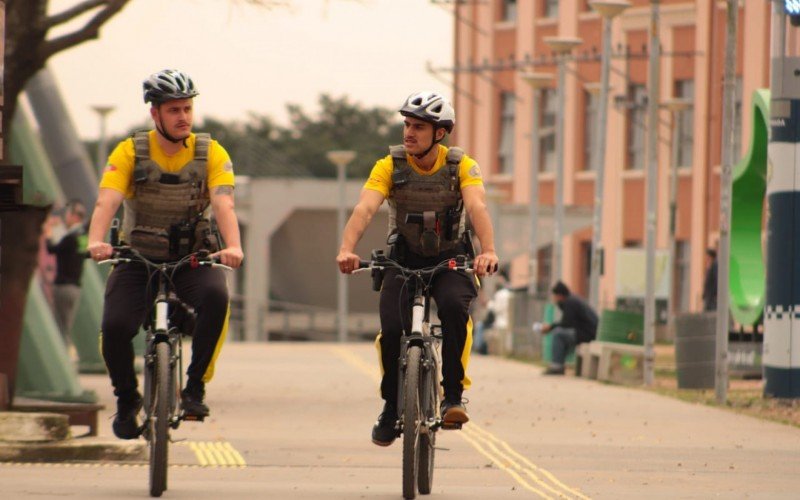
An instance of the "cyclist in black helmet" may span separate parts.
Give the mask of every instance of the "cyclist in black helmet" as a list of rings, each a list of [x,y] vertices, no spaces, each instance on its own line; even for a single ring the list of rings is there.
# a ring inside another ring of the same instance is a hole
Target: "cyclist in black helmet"
[[[475,258],[474,267],[479,275],[495,272],[498,260],[494,247],[492,226],[485,202],[485,193],[479,165],[458,148],[439,144],[455,126],[455,113],[450,102],[437,92],[419,92],[410,95],[399,110],[404,117],[403,145],[390,147],[390,154],[376,163],[346,226],[337,260],[340,272],[349,273],[359,266],[359,256],[354,253],[354,248],[383,201],[389,200],[391,256],[409,268],[421,268],[431,266],[453,256],[471,253],[469,234],[466,229],[467,214],[483,249]],[[469,315],[470,306],[477,293],[474,281],[464,273],[446,272],[434,277],[432,295],[436,303],[444,334],[442,350],[444,396],[442,414],[446,423],[463,424],[469,420],[462,399],[462,391],[471,384],[466,372],[472,339],[472,321]],[[402,325],[410,325],[410,293],[393,271],[387,271],[383,281],[380,300],[381,331],[377,340],[384,371],[381,386],[384,408],[372,430],[372,440],[376,445],[389,446],[397,436],[395,425],[397,418],[398,362]]]
[[[224,148],[206,134],[193,134],[193,99],[198,92],[191,78],[179,70],[164,70],[149,76],[143,83],[144,102],[149,103],[154,130],[138,132],[118,145],[109,157],[101,180],[97,203],[91,220],[87,249],[92,258],[99,261],[111,257],[112,249],[104,238],[120,205],[125,204],[121,239],[152,261],[172,261],[204,248],[215,254],[223,264],[236,268],[241,265],[243,258],[237,217],[234,210],[234,175],[231,160]],[[113,422],[114,434],[123,439],[132,439],[138,436],[137,414],[142,404],[135,372],[132,341],[153,302],[147,273],[141,265],[124,263],[116,266],[108,278],[102,323],[102,351],[117,398],[117,414]],[[215,362],[226,333],[229,310],[226,278],[221,270],[208,267],[178,270],[173,280],[179,297],[194,308],[198,315],[193,335],[191,362],[187,370],[187,383],[182,392],[182,406],[187,415],[201,417],[210,414],[204,401],[205,385],[213,375]],[[212,210],[225,245],[221,246],[209,220]]]

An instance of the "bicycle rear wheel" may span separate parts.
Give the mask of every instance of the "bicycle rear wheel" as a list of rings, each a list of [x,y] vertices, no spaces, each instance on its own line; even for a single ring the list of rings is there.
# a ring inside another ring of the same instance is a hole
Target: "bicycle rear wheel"
[[[435,443],[436,433],[435,429],[428,427],[420,433],[418,455],[418,489],[420,494],[429,494],[432,490],[434,466]],[[421,375],[422,381],[419,387],[422,419],[429,422],[436,421],[437,405],[436,368],[435,364],[430,364],[427,368],[423,368]]]
[[[403,493],[404,499],[414,499],[416,495],[417,481],[417,470],[418,462],[417,457],[419,441],[421,419],[419,382],[421,349],[417,346],[410,346],[406,353],[405,379],[403,396],[404,400],[403,421]]]
[[[155,375],[151,384],[152,396],[152,411],[150,417],[149,441],[150,449],[150,496],[159,497],[167,488],[168,440],[170,393],[172,382],[170,366],[170,345],[166,342],[158,342],[155,347],[155,356],[153,368]]]

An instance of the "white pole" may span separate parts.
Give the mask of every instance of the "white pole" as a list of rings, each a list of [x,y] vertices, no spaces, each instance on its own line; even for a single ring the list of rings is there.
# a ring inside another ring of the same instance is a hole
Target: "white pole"
[[[657,187],[658,163],[658,120],[660,59],[659,23],[660,0],[652,0],[651,11],[648,77],[648,130],[647,153],[648,157],[646,191],[646,219],[645,223],[646,235],[646,292],[644,308],[644,384],[650,387],[654,382],[654,363],[655,357],[654,350],[656,318],[655,289],[655,266]]]
[[[354,151],[328,151],[327,156],[328,160],[335,164],[337,168],[338,202],[337,219],[337,247],[342,243],[344,229],[346,222],[346,166],[355,158],[356,154]],[[339,342],[346,342],[348,335],[347,323],[348,317],[348,293],[347,276],[341,273],[337,273],[337,337]]]
[[[605,161],[608,99],[609,95],[610,61],[612,53],[612,20],[629,6],[629,2],[613,1],[597,1],[590,4],[595,10],[599,11],[604,18],[603,39],[603,45],[601,57],[601,87],[595,127],[595,140],[592,146],[595,153],[593,169],[595,173],[595,185],[592,242],[591,251],[589,300],[590,304],[595,310],[599,310],[599,289],[603,255],[602,242],[602,235]]]
[[[729,324],[729,271],[732,175],[734,152],[735,72],[738,13],[738,0],[727,0],[727,20],[724,79],[723,84],[723,107],[722,128],[723,134],[720,207],[718,258],[717,308],[716,329],[716,359],[715,392],[717,403],[726,403],[728,386],[728,346]]]

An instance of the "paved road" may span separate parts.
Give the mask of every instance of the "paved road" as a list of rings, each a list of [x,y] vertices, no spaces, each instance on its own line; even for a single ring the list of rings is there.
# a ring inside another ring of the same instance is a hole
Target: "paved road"
[[[612,386],[571,378],[547,378],[530,365],[489,357],[477,357],[469,368],[477,386],[468,392],[472,422],[463,430],[440,433],[433,495],[435,499],[572,498],[797,498],[800,490],[800,430],[658,396],[639,390]],[[400,443],[385,449],[370,444],[369,431],[378,411],[376,355],[371,344],[228,344],[223,351],[214,382],[207,389],[213,417],[202,424],[184,424],[173,437],[186,440],[171,448],[170,488],[164,498],[384,499],[400,498]],[[1,498],[130,498],[147,496],[147,470],[143,465],[93,464],[0,465]],[[82,378],[113,408],[106,379],[98,375]],[[101,417],[101,435],[110,436],[110,411]]]

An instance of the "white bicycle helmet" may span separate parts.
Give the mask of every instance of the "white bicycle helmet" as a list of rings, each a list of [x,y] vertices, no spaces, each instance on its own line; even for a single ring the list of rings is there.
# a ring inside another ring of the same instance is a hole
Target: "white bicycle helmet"
[[[159,104],[169,100],[192,98],[200,94],[196,89],[192,80],[188,75],[178,70],[167,69],[150,75],[143,83],[144,101],[147,103]]]
[[[412,94],[408,96],[399,111],[402,115],[416,118],[430,123],[437,127],[443,128],[449,133],[451,133],[455,124],[455,112],[451,103],[443,96],[437,92],[429,91],[420,91]]]

